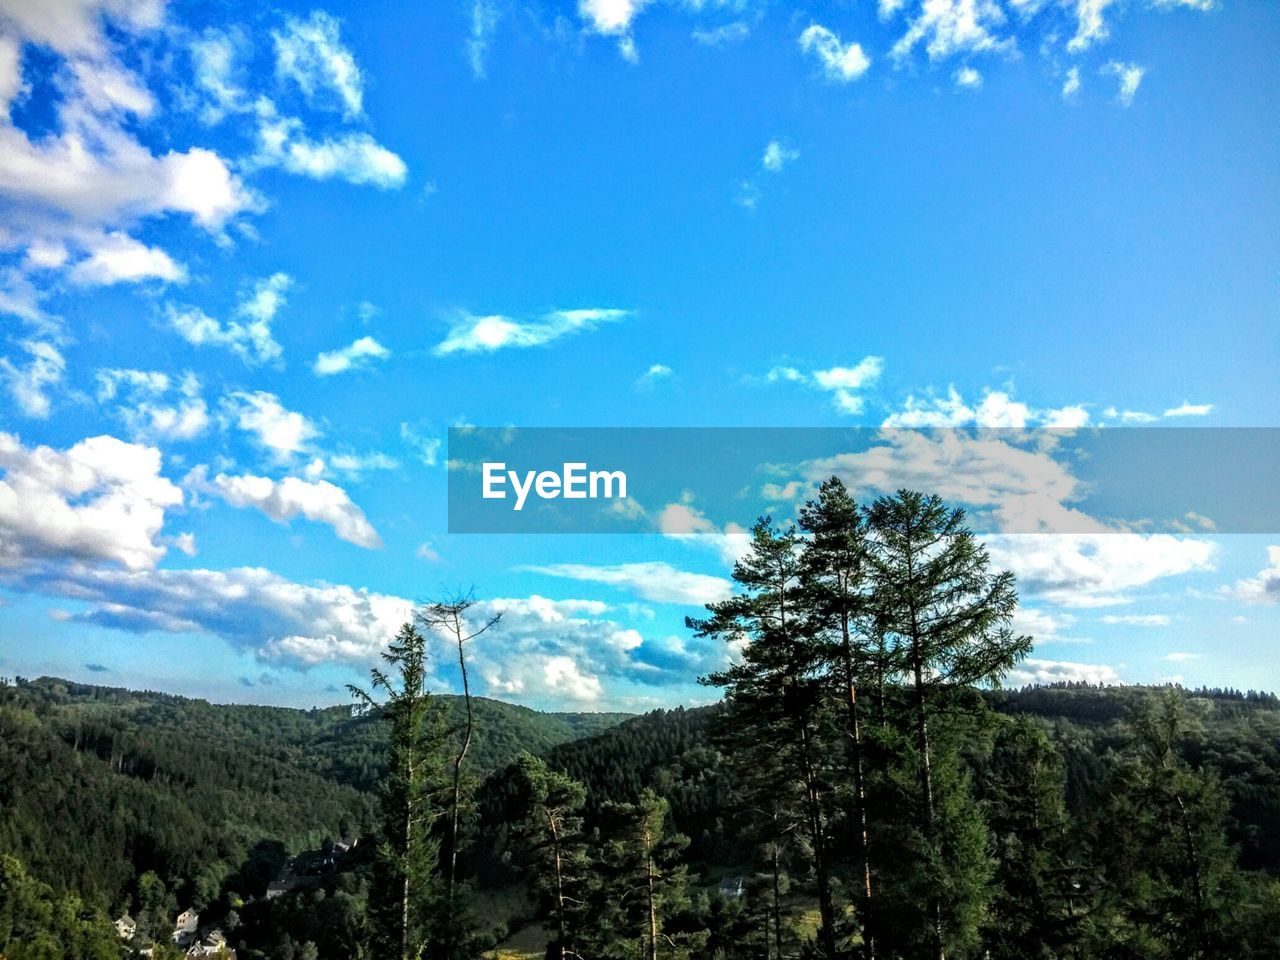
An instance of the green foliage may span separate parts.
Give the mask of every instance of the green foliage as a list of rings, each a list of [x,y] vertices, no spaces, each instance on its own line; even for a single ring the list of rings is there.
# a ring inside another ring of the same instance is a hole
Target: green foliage
[[[113,926],[104,915],[88,906],[75,894],[58,895],[48,885],[31,878],[18,858],[0,854],[0,956],[13,960],[119,960],[123,955],[121,943]]]

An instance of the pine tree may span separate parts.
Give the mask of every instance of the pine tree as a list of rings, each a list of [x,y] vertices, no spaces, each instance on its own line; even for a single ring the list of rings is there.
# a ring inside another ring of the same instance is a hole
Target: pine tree
[[[523,795],[525,815],[513,830],[512,841],[538,899],[552,938],[546,953],[547,960],[569,960],[579,957],[579,943],[585,916],[591,867],[583,825],[582,810],[587,795],[584,786],[563,774],[549,769],[544,761],[526,753],[517,760]]]
[[[828,754],[820,740],[823,701],[820,677],[821,656],[815,636],[818,623],[807,607],[798,537],[794,529],[775,531],[769,518],[763,518],[753,527],[751,551],[734,566],[733,577],[742,591],[723,601],[708,605],[709,618],[687,622],[701,636],[716,636],[741,646],[741,659],[726,670],[708,676],[701,682],[724,687],[730,708],[728,721],[772,750],[772,760],[801,788],[805,835],[811,851],[821,919],[817,940],[824,957],[836,957],[836,919],[829,854],[829,779],[824,768]]]
[[[983,802],[994,845],[996,863],[994,895],[984,933],[987,951],[993,960],[1051,960],[1072,955],[1079,945],[1081,922],[1087,909],[1088,877],[1073,846],[1075,828],[1066,809],[1064,772],[1061,757],[1043,731],[1027,719],[1006,721],[998,735],[983,789]]]
[[[600,960],[637,956],[646,960],[682,960],[689,955],[689,943],[667,931],[667,919],[687,905],[687,873],[679,858],[689,839],[668,831],[669,804],[647,788],[636,804],[606,804],[602,811],[602,840],[597,858],[599,883],[592,896],[590,927],[584,931],[584,955]]]
[[[870,634],[872,604],[866,576],[866,544],[862,514],[841,480],[834,476],[822,484],[817,501],[810,501],[800,510],[800,528],[808,536],[801,555],[808,602],[822,626],[820,651],[828,682],[843,710],[852,806],[851,816],[861,907],[859,912],[865,957],[877,956],[873,928],[873,884],[866,782],[866,755],[859,701],[859,690],[884,675],[884,668],[876,662],[881,650]]]
[[[939,825],[944,802],[963,806],[960,797],[944,798],[939,790],[942,768],[931,741],[930,725],[950,689],[996,681],[1030,650],[1030,637],[1014,635],[1009,624],[1017,602],[1012,573],[989,574],[989,557],[964,524],[963,510],[949,510],[939,498],[905,490],[892,497],[880,497],[867,511],[869,559],[878,622],[897,654],[911,692],[911,722],[915,741],[923,869],[935,871],[928,906],[933,956],[945,960],[948,942],[961,936],[961,927],[968,926],[979,905],[965,902],[962,896],[977,885],[963,878],[964,871],[979,868],[977,864],[957,863],[948,853],[963,853],[973,840],[964,816],[947,825]],[[955,790],[965,789],[959,771],[945,771]],[[944,918],[944,891],[953,908]],[[943,827],[956,827],[959,831],[949,838]]]
[[[371,672],[373,693],[349,685],[352,696],[388,724],[391,750],[390,769],[382,791],[383,817],[376,889],[371,897],[379,955],[418,960],[436,938],[444,892],[440,866],[441,846],[436,825],[446,811],[440,796],[444,781],[448,739],[442,715],[425,686],[427,671],[426,638],[411,624],[405,624],[382,657],[392,670],[392,675],[376,667]],[[384,703],[374,698],[379,691],[387,697]]]
[[[1128,925],[1095,926],[1106,941],[1117,942],[1152,956],[1204,960],[1222,955],[1222,947],[1230,938],[1228,918],[1231,906],[1227,893],[1237,880],[1234,856],[1224,837],[1226,802],[1215,777],[1192,768],[1179,753],[1179,747],[1192,732],[1193,724],[1181,694],[1171,689],[1162,694],[1147,696],[1129,720],[1131,741],[1125,762],[1116,770],[1099,824],[1099,852],[1108,870],[1110,906]]]

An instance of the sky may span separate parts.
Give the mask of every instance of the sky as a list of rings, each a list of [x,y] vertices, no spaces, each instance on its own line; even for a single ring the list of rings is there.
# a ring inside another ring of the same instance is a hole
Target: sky
[[[642,710],[715,698],[695,678],[725,664],[723,644],[693,637],[683,620],[722,595],[752,517],[686,494],[641,508],[647,535],[449,534],[445,498],[450,427],[956,427],[975,443],[986,428],[1278,427],[1280,362],[1280,18],[1265,0],[892,0],[799,5],[738,0],[457,0],[321,6],[102,0],[0,0],[0,676],[41,674],[232,701],[305,706],[343,702],[416,603],[475,587],[478,616],[503,610],[503,623],[471,648],[477,692],[552,710]],[[994,564],[1015,571],[1035,652],[1007,681],[1171,682],[1280,690],[1280,533],[1214,534],[1210,520],[1182,531],[1010,534],[989,539]],[[961,462],[928,452],[910,475],[945,488],[962,468],[993,476],[970,446]],[[775,515],[785,521],[812,486],[778,492]],[[437,647],[435,685],[457,689],[447,650]]]

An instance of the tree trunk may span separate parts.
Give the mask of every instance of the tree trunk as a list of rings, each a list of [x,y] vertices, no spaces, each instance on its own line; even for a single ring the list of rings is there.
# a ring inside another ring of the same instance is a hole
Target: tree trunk
[[[777,841],[772,846],[772,910],[774,925],[774,937],[776,948],[776,957],[781,960],[783,956],[783,938],[781,921],[779,851]]]
[[[868,818],[865,789],[861,734],[853,658],[848,617],[842,618],[842,636],[847,698],[846,702],[848,731],[855,802],[855,814],[859,845],[858,863],[862,877],[863,908],[861,917],[864,943],[864,953],[868,960],[875,960],[876,951],[872,920],[873,892],[869,842]]]
[[[451,818],[449,840],[449,866],[447,878],[446,909],[447,918],[446,939],[446,957],[450,960],[454,953],[454,940],[456,928],[456,885],[458,854],[458,838],[460,827],[461,783],[463,765],[473,736],[474,720],[464,653],[462,627],[459,617],[455,613],[454,618],[455,635],[457,639],[458,657],[463,687],[466,718],[462,742],[454,763],[452,786]]]
[[[818,932],[819,942],[828,958],[836,957],[835,942],[834,911],[825,843],[825,825],[817,783],[817,774],[812,762],[809,724],[806,718],[802,718],[800,725],[803,773],[808,801],[810,828],[813,844],[814,865],[817,883],[821,927]]]
[[[558,940],[558,950],[561,960],[566,960],[566,930],[564,912],[564,900],[562,860],[558,826],[555,816],[548,810],[548,820],[553,840],[556,900],[556,916]]]
[[[913,666],[915,686],[916,716],[916,728],[918,747],[921,755],[920,770],[924,831],[927,843],[931,849],[936,848],[936,833],[930,747],[922,665],[919,658],[913,649]],[[932,895],[930,905],[934,944],[938,960],[945,960],[940,899],[937,895]]]

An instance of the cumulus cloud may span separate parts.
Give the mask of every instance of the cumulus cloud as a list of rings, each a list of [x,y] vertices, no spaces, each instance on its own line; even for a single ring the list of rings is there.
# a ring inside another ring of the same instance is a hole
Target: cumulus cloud
[[[653,602],[700,606],[726,598],[732,592],[729,582],[723,578],[680,570],[664,562],[641,562],[601,566],[568,563],[525,567],[531,572],[581,581],[604,584],[632,592],[642,599]]]
[[[280,78],[294,82],[313,103],[323,107],[335,106],[348,117],[357,117],[363,112],[363,82],[361,72],[353,56],[341,42],[338,20],[326,13],[316,10],[305,20],[292,16],[287,17],[282,29],[272,32],[276,57],[276,72]]]
[[[281,345],[273,337],[272,324],[276,315],[286,302],[286,293],[294,281],[285,273],[276,273],[257,282],[249,293],[238,304],[233,318],[223,323],[210,317],[198,308],[167,305],[165,313],[170,326],[193,346],[217,346],[229,349],[250,364],[261,364],[279,359],[282,353]]]
[[[233,476],[221,473],[208,481],[204,468],[199,468],[187,476],[186,484],[199,492],[217,495],[234,507],[258,509],[275,522],[283,524],[300,515],[311,521],[330,525],[340,539],[365,548],[378,548],[382,546],[381,538],[363,512],[342,488],[322,479],[312,482],[291,476],[276,481],[264,476],[246,475]]]
[[[286,409],[276,395],[263,391],[248,392],[236,391],[226,396],[223,401],[223,412],[231,418],[238,428],[252,435],[258,444],[279,459],[286,459],[305,450],[310,441],[320,435],[319,429],[303,414]]]
[[[981,73],[975,69],[969,66],[964,66],[956,71],[953,76],[954,82],[958,87],[966,89],[980,89],[983,83],[983,79]]]
[[[187,373],[177,380],[162,372],[114,368],[104,368],[96,372],[97,398],[100,404],[110,404],[121,400],[114,409],[129,427],[132,436],[151,439],[191,440],[204,433],[210,422],[207,405],[200,394],[200,382],[194,374]]]
[[[1080,608],[1111,606],[1131,602],[1128,592],[1165,578],[1213,569],[1218,547],[1209,541],[1165,535],[1111,534],[1014,535],[986,538],[994,566],[1015,572],[1021,593],[1065,606]]]
[[[799,35],[798,43],[803,52],[815,58],[821,66],[824,78],[834,82],[847,83],[859,78],[869,69],[871,61],[859,43],[851,41],[845,44],[836,33],[824,26],[813,23]]]
[[[432,349],[436,356],[471,353],[486,353],[508,348],[526,348],[539,346],[573,334],[592,331],[602,323],[619,321],[629,316],[630,311],[618,309],[589,308],[585,309],[551,311],[538,320],[518,321],[502,315],[481,316],[465,314],[453,323],[445,339]]]
[[[772,368],[764,379],[768,383],[788,382],[804,384],[829,394],[836,409],[845,414],[854,415],[862,413],[864,409],[864,401],[860,392],[877,382],[884,369],[884,359],[877,356],[867,356],[851,367],[840,366],[804,372],[793,366],[780,366]]]
[[[1070,506],[1082,493],[1073,474],[1044,450],[1019,446],[1006,437],[948,431],[935,434],[913,431],[887,431],[866,450],[818,458],[777,470],[784,477],[795,475],[803,482],[790,491],[794,497],[815,495],[818,485],[832,475],[841,477],[857,497],[891,493],[903,487],[934,492],[949,502],[984,511],[994,529],[1013,531],[1102,531],[1104,527]]]
[[[5,3],[0,6],[0,194],[6,206],[7,243],[31,251],[26,268],[68,270],[73,283],[90,284],[182,279],[183,269],[166,251],[142,243],[131,233],[142,219],[179,215],[218,237],[230,219],[256,205],[253,196],[223,157],[202,146],[153,152],[133,126],[155,119],[156,102],[143,79],[118,60],[116,45],[106,39],[105,24],[125,36],[138,36],[162,26],[163,3],[65,2],[46,3]],[[9,105],[27,87],[22,50],[29,44],[52,51],[59,68],[48,80],[59,88],[52,115],[36,136],[14,124]],[[54,261],[43,255],[55,250],[61,253]]]
[[[1194,416],[1196,417],[1209,415],[1214,409],[1214,404],[1193,404],[1185,400],[1181,405],[1167,409],[1163,412],[1163,416],[1167,418],[1185,417]]]
[[[370,335],[358,339],[346,347],[332,351],[319,353],[313,365],[313,371],[320,376],[327,376],[368,367],[373,361],[385,359],[391,352]]]
[[[0,432],[0,568],[18,567],[41,558],[74,558],[117,563],[131,570],[150,569],[166,552],[159,539],[167,510],[184,502],[181,490],[161,474],[162,456],[156,448],[125,442],[107,435],[85,439],[62,451],[46,446],[24,447],[17,436]]]
[[[1059,408],[1035,409],[1013,398],[1008,391],[987,389],[980,403],[970,406],[954,386],[950,385],[945,396],[938,395],[931,390],[921,397],[909,393],[902,407],[885,418],[882,425],[888,428],[931,428],[971,426],[1020,429],[1032,426],[1078,428],[1089,424],[1089,413],[1082,404]]]
[[[1119,685],[1124,682],[1114,668],[1108,665],[1046,660],[1027,658],[1007,674],[1005,680],[1006,685],[1039,685],[1070,682],[1098,685]]]
[[[1267,548],[1269,564],[1254,577],[1240,579],[1232,586],[1222,588],[1222,593],[1227,596],[1253,603],[1280,603],[1280,546],[1274,545]]]

